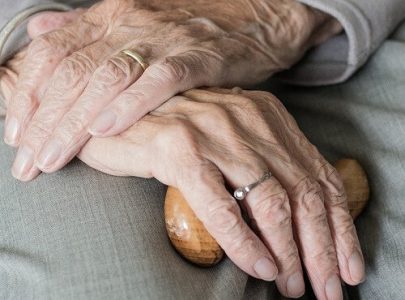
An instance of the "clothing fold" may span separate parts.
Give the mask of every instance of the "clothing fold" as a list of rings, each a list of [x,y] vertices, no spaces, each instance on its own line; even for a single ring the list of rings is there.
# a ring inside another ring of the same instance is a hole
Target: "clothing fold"
[[[336,18],[342,25],[344,29],[344,33],[330,39],[321,45],[311,50],[301,62],[289,70],[280,74],[278,77],[287,82],[300,85],[313,86],[334,84],[344,82],[349,78],[360,68],[361,68],[382,43],[405,18],[405,1],[399,0],[297,0],[300,2],[329,14]]]

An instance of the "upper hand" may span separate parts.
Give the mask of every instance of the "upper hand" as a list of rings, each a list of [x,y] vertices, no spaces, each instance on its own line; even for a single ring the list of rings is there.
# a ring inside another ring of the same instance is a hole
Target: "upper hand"
[[[32,180],[41,171],[50,172],[58,170],[74,157],[92,134],[96,136],[111,136],[123,131],[149,112],[177,93],[197,86],[244,86],[259,82],[277,71],[287,68],[297,61],[315,39],[311,34],[319,18],[303,5],[294,0],[254,1],[248,6],[245,1],[216,1],[209,5],[204,1],[139,1],[131,0],[121,1],[105,0],[85,12],[75,12],[76,19],[68,25],[35,38],[28,49],[16,89],[7,114],[5,140],[10,145],[20,147],[13,169],[14,176],[22,180]],[[144,72],[137,62],[119,53],[124,49],[132,49],[141,54],[150,65]]]

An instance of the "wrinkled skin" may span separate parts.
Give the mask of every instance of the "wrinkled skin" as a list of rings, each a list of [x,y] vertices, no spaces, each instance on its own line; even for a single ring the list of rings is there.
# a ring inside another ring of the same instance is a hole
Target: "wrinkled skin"
[[[120,135],[106,138],[91,138],[79,154],[79,158],[93,168],[112,175],[127,176],[154,177],[164,183],[179,188],[196,214],[232,260],[243,270],[252,276],[266,280],[275,280],[281,294],[290,297],[299,297],[304,291],[301,262],[305,267],[318,299],[342,299],[340,277],[348,284],[355,285],[364,280],[364,264],[355,228],[348,211],[344,189],[335,169],[325,160],[299,129],[295,121],[275,97],[265,92],[249,92],[238,89],[229,90],[213,88],[206,90],[191,90],[173,98],[146,116]],[[225,182],[233,189],[255,181],[260,178],[265,170],[269,170],[275,175],[254,189],[241,204],[252,220],[253,232],[242,219],[239,207],[225,187]],[[9,100],[14,91],[15,77],[3,74],[1,81],[4,94]],[[8,66],[18,68],[19,62],[13,62]],[[7,74],[16,73],[9,70]]]
[[[364,263],[354,226],[347,209],[344,190],[336,172],[307,140],[279,101],[269,93],[259,92],[246,92],[239,90],[212,89],[208,90],[192,90],[170,100],[116,137],[90,139],[79,154],[79,158],[89,165],[105,173],[122,176],[154,177],[164,183],[180,189],[197,215],[235,263],[248,274],[266,280],[275,280],[281,293],[290,297],[300,296],[304,291],[300,261],[304,264],[318,299],[340,299],[342,294],[339,280],[340,276],[347,284],[356,285],[364,279]],[[18,75],[24,68],[24,51],[0,71],[0,85],[10,108],[16,99],[13,95],[19,92]],[[238,206],[224,186],[225,182],[235,188],[257,180],[269,168],[275,176],[252,191],[241,205],[250,215],[255,233],[243,222]],[[66,14],[51,14],[45,19],[34,19],[30,31],[33,36],[63,25],[60,15],[68,22],[84,12],[80,11]],[[35,177],[36,170],[31,170],[29,176]]]
[[[293,0],[253,0],[185,1],[104,0],[87,11],[78,11],[70,24],[50,33],[35,38],[29,47],[17,84],[18,88],[8,111],[6,121],[5,141],[8,145],[20,147],[13,169],[14,177],[24,181],[32,180],[41,170],[48,173],[60,169],[78,153],[90,136],[111,136],[122,132],[146,114],[179,92],[202,86],[245,86],[260,82],[278,71],[288,68],[300,59],[307,49],[339,31],[340,27],[331,17],[311,9]],[[150,65],[145,72],[133,59],[120,53],[124,49],[132,49],[141,54]]]
[[[232,260],[243,270],[253,276],[267,280],[276,279],[277,286],[284,295],[292,297],[300,296],[304,289],[300,260],[304,263],[318,299],[341,299],[340,275],[349,284],[358,284],[364,277],[364,269],[361,251],[354,226],[348,211],[344,189],[336,171],[305,138],[292,118],[278,100],[270,94],[262,92],[247,92],[236,89],[230,90],[211,89],[207,90],[192,90],[173,98],[119,136],[105,139],[92,139],[78,156],[90,166],[114,175],[154,177],[166,184],[179,188],[196,214]],[[250,192],[243,205],[252,220],[257,236],[248,228],[241,217],[238,206],[224,186],[224,181],[234,189],[257,180],[269,168],[275,176]],[[268,258],[275,266],[267,266],[263,274],[255,268],[255,264],[262,257]],[[352,266],[347,265],[353,253],[359,258]],[[288,283],[291,275],[293,279]]]

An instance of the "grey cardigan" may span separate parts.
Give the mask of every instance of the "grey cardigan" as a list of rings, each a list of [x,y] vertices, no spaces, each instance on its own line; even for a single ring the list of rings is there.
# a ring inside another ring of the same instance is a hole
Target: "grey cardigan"
[[[344,33],[329,40],[320,46],[310,51],[302,61],[289,70],[279,74],[281,78],[292,83],[304,85],[322,85],[338,83],[345,81],[366,62],[370,56],[399,24],[405,17],[405,0],[297,0],[303,3],[321,10],[332,15],[339,20],[345,29]],[[2,27],[19,12],[31,6],[46,3],[62,3],[71,5],[71,7],[88,5],[96,1],[88,0],[18,0],[0,0],[1,5],[0,16],[0,27]],[[0,64],[4,62],[7,58],[27,41],[22,25],[13,35],[4,51],[0,55]]]

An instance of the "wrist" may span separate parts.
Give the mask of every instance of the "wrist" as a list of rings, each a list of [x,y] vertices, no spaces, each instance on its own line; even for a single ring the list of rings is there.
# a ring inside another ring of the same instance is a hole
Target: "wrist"
[[[193,1],[175,0],[170,2],[155,0],[159,5],[170,6],[170,9],[180,9],[189,13],[192,17],[208,19],[222,30],[242,41],[249,47],[257,49],[264,55],[268,55],[269,74],[289,68],[301,58],[308,49],[322,43],[342,30],[340,23],[331,16],[318,10],[294,0],[222,0],[214,1],[207,5],[206,1]]]
[[[334,18],[329,15],[301,3],[296,0],[219,0],[210,2],[198,0],[194,1],[178,0],[167,1],[157,0],[149,0],[147,5],[153,9],[169,11],[173,9],[185,12],[192,18],[206,19],[215,24],[219,29],[241,41],[251,48],[255,48],[268,57],[269,74],[288,68],[299,60],[308,49],[321,43],[342,30],[341,26]]]
[[[322,43],[333,36],[341,32],[342,27],[338,21],[330,15],[306,5],[296,0],[249,0],[255,7],[253,13],[254,17],[250,22],[256,23],[261,30],[257,34],[256,40],[261,40],[264,45],[270,53],[277,57],[277,62],[280,70],[287,69],[299,61],[309,49]]]
[[[301,4],[306,7],[307,13],[312,20],[311,35],[307,42],[306,48],[310,48],[316,46],[324,42],[330,38],[338,34],[344,30],[340,22],[332,16],[317,9]]]

